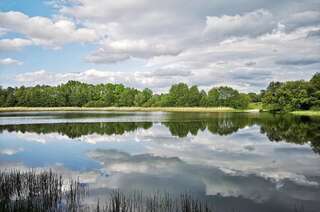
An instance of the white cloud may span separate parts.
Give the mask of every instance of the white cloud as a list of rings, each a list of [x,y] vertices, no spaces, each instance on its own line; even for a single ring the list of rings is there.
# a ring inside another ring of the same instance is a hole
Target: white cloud
[[[52,20],[48,18],[39,16],[29,17],[23,13],[14,11],[8,12],[0,12],[0,26],[8,29],[14,32],[20,33],[24,35],[33,41],[36,45],[42,45],[54,47],[59,47],[65,43],[78,42],[91,42],[96,40],[97,36],[94,30],[86,28],[79,28],[72,22],[66,19]]]
[[[0,65],[21,65],[24,64],[20,61],[15,59],[9,58],[3,58],[5,59],[0,59]]]
[[[17,38],[13,38],[15,39],[1,39],[0,42],[0,51],[15,50],[19,50],[23,47],[27,46],[32,45],[32,41],[25,39]]]
[[[69,0],[57,1],[53,0],[50,4],[58,11],[52,18],[38,17],[31,17],[19,12],[6,12],[1,13],[0,27],[10,31],[21,33],[33,44],[60,47],[66,43],[74,42],[78,43],[87,42],[97,45],[96,49],[88,53],[83,59],[89,63],[109,65],[102,78],[112,82],[117,82],[139,87],[145,86],[163,89],[174,83],[181,81],[191,84],[197,84],[206,89],[212,86],[223,85],[229,85],[244,91],[258,91],[266,87],[270,80],[301,79],[309,79],[320,67],[320,63],[309,61],[292,61],[292,58],[317,58],[320,50],[319,39],[319,12],[320,4],[316,4],[313,0],[297,1],[285,0],[280,2],[275,0],[266,1],[258,0],[254,2],[247,0],[233,2],[230,8],[230,1],[220,0],[215,1],[191,0],[187,3],[182,0],[165,0],[161,1],[133,0],[104,1],[92,0]],[[76,73],[68,73],[63,74],[55,74],[51,76],[60,78],[56,80],[45,77],[41,82],[58,82],[73,78],[95,83],[104,82],[98,77],[87,71]],[[137,57],[140,65],[116,65],[111,63],[120,63],[127,60],[137,61]],[[121,67],[121,72],[112,69]],[[145,72],[137,71],[138,66]],[[302,63],[310,63],[302,67]]]
[[[254,8],[245,7],[242,5],[253,6],[246,1],[239,3],[238,7],[229,10],[225,2],[219,1],[214,4],[207,2],[191,1],[186,5],[179,0],[162,3],[156,3],[142,0],[137,2],[129,1],[105,2],[101,4],[96,1],[76,0],[76,4],[61,7],[61,12],[75,17],[79,20],[85,20],[86,24],[108,38],[100,42],[100,47],[86,58],[86,62],[97,63],[111,63],[120,62],[135,57],[145,59],[148,72],[152,79],[153,85],[165,87],[170,83],[181,81],[191,84],[197,84],[205,88],[226,84],[244,91],[258,91],[266,86],[270,80],[283,80],[288,70],[292,79],[308,79],[320,67],[316,63],[303,70],[298,67],[287,69],[279,66],[276,61],[283,60],[291,53],[295,58],[309,54],[314,58],[320,48],[315,43],[315,38],[306,39],[309,34],[318,30],[316,20],[317,14],[312,7],[308,8],[308,4],[297,7],[286,2],[282,4],[274,4],[257,1]],[[165,73],[173,71],[190,73],[179,77],[174,80],[163,81]],[[180,69],[168,70],[168,66],[184,67]],[[286,15],[288,8],[292,8],[291,15]],[[252,66],[246,64],[256,64]]]
[[[193,73],[189,70],[184,70],[184,67],[175,67],[177,68],[171,67],[173,68],[167,67],[169,68],[164,68],[160,69],[145,73],[144,76],[149,77],[164,77],[168,78],[173,77],[189,77],[193,75]]]
[[[103,63],[114,63],[126,60],[130,58],[130,57],[128,54],[124,53],[118,53],[107,50],[103,48],[99,48],[94,52],[89,55],[85,58],[86,61],[92,63],[98,63],[96,64]]]
[[[223,42],[216,45],[211,45],[188,49],[176,56],[162,56],[149,59],[147,64],[144,66],[145,71],[108,71],[92,69],[83,72],[58,74],[43,72],[33,72],[16,76],[19,84],[57,84],[72,79],[92,83],[104,83],[108,82],[119,83],[138,88],[150,87],[156,91],[166,91],[173,84],[179,82],[185,82],[191,85],[199,85],[201,89],[209,89],[214,86],[226,85],[231,86],[243,92],[258,91],[266,87],[270,81],[277,81],[301,79],[310,79],[313,74],[319,70],[319,64],[314,58],[319,58],[320,44],[316,44],[315,40],[312,38],[305,39],[313,28],[304,28],[289,32],[283,31],[280,25],[278,28],[271,33],[254,38],[238,39]],[[285,63],[279,65],[276,61],[291,61],[288,68]],[[308,66],[295,65],[309,62]],[[292,65],[292,58],[299,58],[298,62],[294,60]],[[256,64],[253,66],[247,66],[248,62]],[[308,58],[313,58],[312,64]]]
[[[160,42],[156,42],[152,43],[145,40],[116,40],[118,41],[105,40],[103,46],[97,50],[86,58],[87,61],[97,63],[111,63],[126,60],[131,57],[144,58],[149,58],[157,56],[166,55],[172,55],[174,56],[179,54],[182,50],[176,47],[172,43],[171,45]]]
[[[291,14],[288,18],[284,19],[281,23],[285,25],[287,30],[293,30],[297,28],[311,26],[320,26],[320,12],[315,10],[307,10],[309,11],[305,11]]]
[[[62,7],[61,11],[63,14],[70,15],[81,21],[83,20],[87,26],[95,29],[100,36],[109,38],[102,42],[99,49],[87,57],[87,61],[98,63],[107,63],[125,60],[134,57],[142,58],[146,59],[163,55],[177,55],[185,48],[182,44],[191,37],[198,34],[198,31],[202,30],[203,24],[201,18],[190,12],[191,10],[196,8],[195,5],[201,5],[200,11],[203,6],[203,2],[199,3],[194,1],[190,4],[183,4],[187,7],[181,7],[181,0],[175,1],[154,2],[142,0],[136,1],[124,1],[108,2],[79,0],[74,5]],[[178,11],[176,7],[180,7]]]
[[[7,29],[0,27],[0,36],[6,35],[5,34],[9,31]]]
[[[18,84],[23,85],[32,85],[41,84],[54,85],[66,82],[70,80],[75,80],[94,84],[101,83],[121,83],[127,86],[134,87],[142,89],[146,87],[153,88],[157,89],[170,86],[180,74],[178,71],[175,77],[173,73],[171,78],[168,79],[168,74],[166,74],[160,78],[159,75],[151,76],[149,72],[127,72],[101,71],[94,69],[90,69],[82,72],[72,73],[54,73],[41,70],[33,72],[29,72],[21,74],[16,75],[15,79]],[[186,75],[183,72],[182,75]]]
[[[241,15],[237,15],[233,16],[224,15],[220,17],[208,16],[206,23],[206,27],[204,31],[205,38],[216,40],[221,40],[226,39],[230,37],[241,37],[245,36],[252,37],[258,36],[272,31],[276,27],[276,23],[273,16],[270,12],[266,10],[261,9]]]

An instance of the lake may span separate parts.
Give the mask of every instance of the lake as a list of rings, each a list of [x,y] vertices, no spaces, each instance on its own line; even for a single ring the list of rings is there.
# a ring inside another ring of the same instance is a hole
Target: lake
[[[102,199],[111,189],[119,189],[123,191],[142,191],[146,193],[159,192],[167,192],[174,195],[188,192],[197,197],[210,201],[217,211],[277,211],[281,212],[292,211],[320,211],[320,118],[288,115],[277,115],[266,113],[187,113],[133,112],[32,112],[28,113],[0,113],[0,170],[15,169],[19,170],[42,169],[50,169],[70,179],[77,179],[88,187],[90,192],[85,201],[87,205]]]

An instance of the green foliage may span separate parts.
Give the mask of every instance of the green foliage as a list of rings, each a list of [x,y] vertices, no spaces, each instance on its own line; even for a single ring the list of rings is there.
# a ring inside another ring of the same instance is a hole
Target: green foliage
[[[207,93],[203,90],[200,92],[200,98],[199,105],[202,107],[207,107],[208,105]]]
[[[137,106],[147,106],[148,104],[147,105],[148,100],[152,97],[152,91],[149,89],[148,88],[144,89],[141,93],[140,91],[136,96],[135,94],[134,101],[134,105]]]
[[[95,101],[90,101],[83,106],[86,107],[106,107],[110,105],[106,104],[108,103],[102,100],[97,100]]]
[[[269,85],[262,98],[264,108],[268,109],[272,111],[285,111],[304,110],[315,109],[320,108],[320,73],[316,73],[310,81],[298,80],[300,81],[288,81],[283,83],[277,82],[271,82]]]
[[[242,94],[232,88],[228,87],[217,87],[219,88],[214,88],[209,91],[208,93],[207,102],[208,106],[220,107],[225,106],[225,107],[242,108],[247,108],[249,103],[250,99],[246,94]]]
[[[250,102],[255,102],[253,103],[260,102],[261,102],[261,94],[258,94],[251,92],[249,94],[248,92],[249,99],[250,97]]]
[[[199,106],[200,106],[201,97],[202,97],[197,86],[192,86],[189,91],[188,100],[188,106],[194,107]]]
[[[0,107],[13,107],[17,106],[32,107],[63,107],[68,106],[91,107],[97,107],[124,106],[129,107],[133,106],[140,107],[230,107],[238,109],[244,109],[249,107],[249,103],[255,103],[262,102],[264,108],[274,111],[306,110],[311,109],[315,110],[320,109],[320,74],[316,73],[310,81],[289,81],[284,83],[276,82],[271,82],[266,90],[262,90],[260,94],[252,93],[244,94],[230,87],[213,87],[208,93],[203,90],[199,91],[198,87],[194,85],[190,87],[184,83],[180,83],[172,85],[168,93],[162,94],[153,94],[152,90],[147,88],[141,91],[133,88],[128,88],[121,84],[110,84],[112,83],[94,85],[76,81],[72,81],[56,86],[51,86],[39,85],[32,87],[25,87],[23,86],[16,88],[9,87],[5,89],[0,87]]]
[[[189,101],[188,103],[189,97],[189,89],[187,84],[183,83],[179,83],[179,84],[172,85],[170,89],[168,98],[169,105],[166,106],[189,106]]]
[[[320,89],[320,73],[316,73],[311,79],[310,82],[313,89],[319,91]]]
[[[134,106],[135,98],[135,97],[138,92],[137,90],[129,88],[130,89],[124,89],[123,92],[120,93],[119,97],[118,106]]]

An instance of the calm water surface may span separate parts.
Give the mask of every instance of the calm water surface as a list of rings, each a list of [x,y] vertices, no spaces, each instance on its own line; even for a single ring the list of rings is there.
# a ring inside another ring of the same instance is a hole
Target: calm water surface
[[[69,178],[79,178],[81,182],[90,186],[90,195],[86,201],[92,203],[112,189],[117,188],[125,191],[140,190],[147,192],[164,191],[172,193],[191,192],[196,196],[210,200],[216,205],[217,211],[296,211],[320,211],[320,118],[315,118],[286,115],[231,113],[127,113],[86,112],[80,113],[45,112],[41,113],[0,113],[0,169],[18,169],[22,170],[39,169],[51,169]]]

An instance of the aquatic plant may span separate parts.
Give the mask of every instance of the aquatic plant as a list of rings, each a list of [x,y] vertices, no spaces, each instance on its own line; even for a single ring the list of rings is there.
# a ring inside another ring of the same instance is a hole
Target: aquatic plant
[[[79,183],[79,180],[64,180],[61,175],[54,173],[50,170],[46,171],[37,172],[33,170],[32,171],[22,172],[15,169],[10,171],[0,171],[0,211],[33,211],[38,212],[42,211],[59,212],[69,211],[74,212],[82,211],[113,212],[203,212],[207,212],[212,211],[210,206],[207,201],[195,199],[191,194],[174,195],[164,192],[144,193],[141,191],[123,192],[119,190],[113,190],[105,195],[105,200],[101,203],[99,199],[95,205],[86,205],[84,199],[88,195],[87,192],[88,189],[86,185]]]
[[[38,172],[32,171],[23,172],[16,170],[12,170],[10,171],[0,171],[0,211],[64,211],[66,208],[69,211],[77,211],[80,205],[80,201],[83,190],[80,186],[81,184],[77,181],[71,180],[67,189],[63,192],[63,187],[64,183],[61,175],[52,172],[51,170]]]

